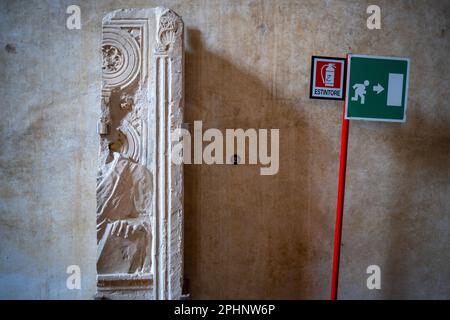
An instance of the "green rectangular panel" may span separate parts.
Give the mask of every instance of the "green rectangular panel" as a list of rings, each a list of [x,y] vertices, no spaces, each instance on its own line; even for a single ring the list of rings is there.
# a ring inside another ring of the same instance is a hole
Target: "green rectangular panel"
[[[357,120],[369,120],[380,121],[403,122],[406,120],[406,113],[408,89],[409,77],[409,58],[399,58],[348,54],[346,101],[346,119]]]

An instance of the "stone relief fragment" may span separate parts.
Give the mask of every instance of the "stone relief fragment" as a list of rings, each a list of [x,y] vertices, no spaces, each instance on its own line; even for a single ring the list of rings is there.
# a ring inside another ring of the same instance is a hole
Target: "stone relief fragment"
[[[120,9],[109,14],[103,19],[102,64],[102,85],[101,114],[97,129],[100,139],[99,168],[97,180],[97,280],[99,298],[129,298],[178,299],[181,294],[182,268],[182,167],[173,165],[170,159],[171,132],[182,124],[183,70],[182,21],[173,11],[163,8],[150,9]]]
[[[116,152],[107,172],[100,180],[97,187],[97,220],[98,254],[97,268],[99,273],[106,274],[121,273],[125,274],[134,273],[150,273],[151,262],[150,257],[150,250],[151,233],[149,208],[151,208],[151,179],[150,172],[143,166]]]

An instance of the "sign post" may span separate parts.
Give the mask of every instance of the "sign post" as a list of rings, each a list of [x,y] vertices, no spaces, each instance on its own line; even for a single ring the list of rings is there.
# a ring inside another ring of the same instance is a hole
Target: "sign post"
[[[337,300],[338,285],[339,271],[340,253],[342,229],[343,212],[345,192],[345,183],[347,159],[347,152],[349,129],[349,120],[345,119],[346,112],[345,107],[346,103],[344,102],[343,108],[341,141],[340,160],[339,172],[338,191],[337,201],[336,218],[334,240],[333,262],[332,269],[332,277],[331,300]],[[344,93],[344,100],[348,99],[346,93]]]
[[[334,244],[332,275],[331,300],[337,300],[342,229],[345,188],[349,123],[349,119],[360,120],[398,122],[406,122],[406,116],[407,100],[409,80],[409,58],[398,58],[347,54],[347,71],[346,90],[344,97],[339,175]]]

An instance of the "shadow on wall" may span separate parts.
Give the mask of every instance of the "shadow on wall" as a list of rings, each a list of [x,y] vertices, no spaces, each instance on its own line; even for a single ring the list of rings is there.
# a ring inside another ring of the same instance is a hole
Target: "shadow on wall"
[[[349,153],[350,165],[347,172],[346,210],[344,214],[344,236],[346,240],[341,262],[345,262],[340,274],[345,276],[342,285],[345,298],[396,299],[441,299],[448,296],[449,273],[442,270],[448,270],[450,229],[450,221],[448,196],[450,191],[450,137],[437,131],[433,124],[425,121],[422,112],[426,112],[422,102],[425,98],[411,90],[409,98],[408,122],[403,124],[355,121],[351,126],[350,149]],[[367,275],[364,270],[371,264],[379,265],[381,270],[381,290],[367,290],[366,283]],[[438,125],[445,132],[449,132],[450,123],[443,118]],[[411,88],[417,88],[412,77]]]
[[[385,287],[383,299],[438,299],[447,296],[448,274],[438,274],[448,267],[448,242],[450,238],[449,226],[448,203],[450,168],[450,139],[443,137],[431,137],[404,141],[395,142],[390,146],[394,151],[394,162],[400,166],[399,172],[392,172],[393,185],[391,192],[386,192],[387,204],[390,208],[387,225],[388,235],[386,258],[384,262],[386,270],[383,270]],[[433,291],[420,290],[410,291],[411,286],[420,287],[420,283],[429,282],[429,286],[434,288]],[[424,255],[427,251],[433,258]],[[436,223],[437,218],[441,223]],[[427,191],[425,186],[429,186]]]
[[[303,109],[293,105],[292,101],[275,98],[272,88],[267,88],[260,80],[216,54],[204,48],[200,30],[187,29],[186,70],[186,96],[185,121],[192,124],[194,120],[203,120],[203,129],[217,128],[223,131],[227,128],[280,128],[280,169],[276,176],[260,176],[260,165],[185,165],[185,276],[189,282],[186,289],[194,299],[268,299],[298,299],[311,297],[309,290],[310,284],[306,269],[313,253],[311,246],[311,232],[308,228],[309,196],[311,188],[307,165],[311,152],[307,150],[311,132]],[[331,151],[332,146],[328,139],[322,139],[319,132],[314,132],[314,138]]]
[[[275,75],[264,75],[273,79],[263,79],[246,70],[261,70],[251,65],[245,66],[240,58],[234,65],[219,53],[205,49],[200,30],[187,28],[185,121],[192,124],[194,120],[203,120],[203,129],[217,128],[223,131],[227,128],[280,128],[280,170],[275,176],[260,176],[259,165],[185,165],[185,276],[189,281],[186,290],[195,299],[328,299],[329,292],[339,152],[337,140],[322,133],[328,131],[340,133],[340,119],[326,123],[337,128],[324,128],[320,122],[324,111],[329,117],[331,111],[319,108],[321,103],[307,100],[308,109],[293,99],[285,99],[277,94]],[[376,129],[378,138],[367,136],[374,144],[353,145],[349,155],[355,159],[353,170],[365,169],[367,161],[371,162],[370,173],[359,175],[348,187],[356,192],[344,219],[344,238],[351,239],[342,252],[344,260],[353,261],[357,255],[360,262],[350,264],[355,273],[347,279],[361,279],[360,283],[347,283],[346,296],[371,297],[367,292],[365,268],[372,263],[372,253],[381,258],[383,291],[377,292],[377,298],[424,298],[445,296],[447,275],[434,275],[434,270],[444,270],[448,256],[448,216],[446,212],[448,205],[442,190],[448,190],[450,147],[448,138],[436,136],[426,138],[410,135],[404,129],[387,124],[377,124],[359,123],[350,130],[369,135],[368,126]],[[409,292],[413,281],[417,287],[421,281],[433,281],[437,292]],[[369,216],[361,215],[361,204],[380,214],[375,223]],[[436,259],[427,263],[423,252],[436,252]],[[373,190],[377,176],[383,176],[383,181]],[[361,242],[369,242],[370,250],[362,249]],[[440,226],[432,220],[441,217],[443,222]],[[350,169],[346,178],[350,178],[354,175]],[[425,193],[425,186],[430,186],[430,193]],[[374,238],[378,247],[371,246]],[[433,132],[427,127],[424,132]]]

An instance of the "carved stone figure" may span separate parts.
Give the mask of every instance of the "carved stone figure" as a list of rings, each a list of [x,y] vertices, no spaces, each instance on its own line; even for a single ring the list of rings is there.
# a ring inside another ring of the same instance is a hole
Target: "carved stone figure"
[[[97,219],[98,257],[97,268],[99,273],[103,274],[120,273],[150,273],[151,261],[150,249],[151,233],[150,223],[151,219],[151,204],[152,198],[151,175],[145,166],[140,165],[118,153],[114,153],[114,160],[109,164],[109,168],[105,175],[101,177],[97,187]]]
[[[170,150],[173,130],[181,127],[183,112],[183,38],[183,24],[179,16],[169,9],[157,8],[153,9],[127,9],[117,10],[107,15],[103,20],[102,65],[102,90],[101,113],[97,130],[100,137],[99,173],[97,179],[97,246],[98,298],[162,299],[178,299],[181,295],[182,271],[182,178],[182,166],[172,164]]]

